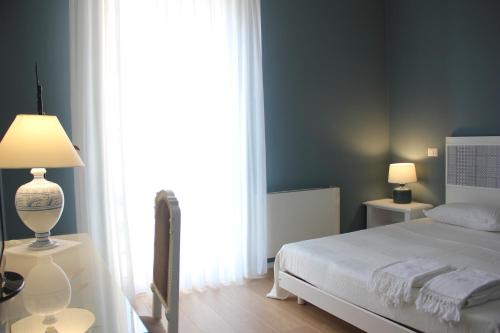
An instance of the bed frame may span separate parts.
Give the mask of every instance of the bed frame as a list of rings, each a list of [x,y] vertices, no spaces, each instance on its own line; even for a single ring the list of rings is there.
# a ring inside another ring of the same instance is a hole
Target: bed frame
[[[446,137],[446,202],[468,202],[499,205],[500,199],[500,137]],[[382,333],[392,333],[417,332],[412,329],[353,304],[331,294],[327,293],[288,273],[280,271],[279,276],[280,287],[297,296],[298,304],[310,303],[355,326],[367,332]]]

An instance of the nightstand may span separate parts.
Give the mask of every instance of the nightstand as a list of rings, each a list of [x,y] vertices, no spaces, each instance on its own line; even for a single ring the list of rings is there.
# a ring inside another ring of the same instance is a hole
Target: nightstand
[[[382,226],[398,222],[407,221],[419,218],[424,217],[423,210],[433,208],[431,204],[415,202],[412,202],[408,204],[400,204],[394,203],[392,199],[379,199],[381,200],[376,200],[364,202],[367,208],[367,228]]]

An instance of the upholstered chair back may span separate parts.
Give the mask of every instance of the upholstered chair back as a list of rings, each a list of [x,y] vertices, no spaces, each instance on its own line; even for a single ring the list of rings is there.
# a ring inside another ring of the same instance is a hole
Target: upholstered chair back
[[[153,280],[151,287],[154,295],[153,302],[153,317],[157,319],[161,318],[161,308],[164,308],[166,317],[168,321],[168,333],[178,333],[179,291],[179,275],[180,243],[181,215],[177,199],[172,191],[161,191],[157,193],[155,200],[155,222],[154,255]]]
[[[155,226],[154,251],[153,282],[159,294],[166,303],[167,308],[169,299],[168,299],[171,270],[169,265],[170,253],[170,241],[171,235],[170,231],[171,225],[170,217],[170,212],[167,201],[166,201],[161,198],[156,202],[155,217]]]

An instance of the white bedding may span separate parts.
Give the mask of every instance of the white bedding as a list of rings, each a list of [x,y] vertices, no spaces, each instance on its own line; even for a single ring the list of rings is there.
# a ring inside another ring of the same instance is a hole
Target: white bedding
[[[396,308],[386,306],[376,294],[368,292],[366,287],[369,276],[373,270],[396,260],[416,256],[435,258],[458,268],[466,266],[500,274],[500,233],[494,232],[479,231],[441,223],[435,223],[428,219],[420,219],[346,234],[327,237],[284,245],[276,258],[277,269],[288,272],[327,292],[373,312],[424,332],[491,332],[500,333],[500,300],[490,302],[479,306],[463,309],[461,322],[452,326],[441,322],[434,316],[416,311],[414,304]],[[413,289],[415,297],[418,289]]]

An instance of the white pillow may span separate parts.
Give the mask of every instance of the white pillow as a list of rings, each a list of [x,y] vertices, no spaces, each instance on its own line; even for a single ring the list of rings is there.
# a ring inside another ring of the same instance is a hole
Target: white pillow
[[[499,207],[468,203],[448,203],[423,212],[425,215],[435,221],[450,224],[456,225],[472,229],[487,231],[500,231],[500,207]]]

